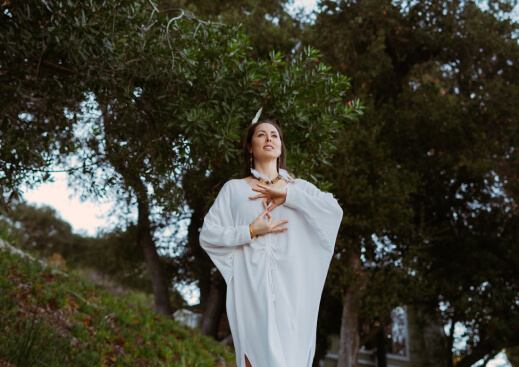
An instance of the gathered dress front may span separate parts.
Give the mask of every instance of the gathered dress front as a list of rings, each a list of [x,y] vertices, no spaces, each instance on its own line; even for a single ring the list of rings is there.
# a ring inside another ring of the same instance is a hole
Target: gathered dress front
[[[315,349],[317,319],[321,295],[331,259],[343,212],[332,194],[324,192],[305,180],[297,179],[287,184],[286,202],[270,211],[274,222],[288,219],[287,231],[262,235],[251,239],[249,226],[264,210],[262,199],[248,199],[257,194],[244,179],[234,179],[225,183],[205,218],[200,235],[200,243],[220,271],[227,284],[227,313],[236,352],[237,367],[245,367],[245,354],[253,367],[311,367]]]

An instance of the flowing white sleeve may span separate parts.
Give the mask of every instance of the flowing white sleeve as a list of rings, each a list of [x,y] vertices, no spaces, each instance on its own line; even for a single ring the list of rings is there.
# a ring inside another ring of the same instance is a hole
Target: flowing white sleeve
[[[232,276],[233,258],[233,250],[238,246],[250,243],[251,239],[248,225],[235,226],[233,219],[234,217],[231,208],[231,193],[229,181],[222,188],[217,197],[214,203],[204,218],[203,224],[199,239],[201,246],[208,254],[227,282],[231,280]]]
[[[287,185],[287,195],[284,205],[300,212],[316,233],[321,244],[327,249],[333,251],[336,239],[343,215],[343,210],[331,193],[322,192],[315,185],[303,180],[298,180],[301,185],[291,184]]]

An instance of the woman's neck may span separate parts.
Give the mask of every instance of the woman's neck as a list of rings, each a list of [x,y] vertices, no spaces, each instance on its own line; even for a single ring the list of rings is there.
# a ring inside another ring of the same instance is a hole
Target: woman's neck
[[[277,165],[277,160],[273,159],[275,160],[261,161],[255,161],[254,164],[254,169],[260,173],[267,176],[268,177],[272,180],[278,176]]]

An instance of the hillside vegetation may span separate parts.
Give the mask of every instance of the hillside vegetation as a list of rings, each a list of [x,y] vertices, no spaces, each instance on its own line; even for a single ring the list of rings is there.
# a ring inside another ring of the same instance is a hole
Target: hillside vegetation
[[[124,297],[116,297],[104,291],[73,273],[67,274],[29,259],[20,257],[4,249],[0,251],[0,354],[0,366],[16,367],[47,366],[190,366],[235,366],[233,351],[202,335],[198,331],[180,325],[174,321],[161,316],[142,304],[143,296],[139,293],[132,293]]]

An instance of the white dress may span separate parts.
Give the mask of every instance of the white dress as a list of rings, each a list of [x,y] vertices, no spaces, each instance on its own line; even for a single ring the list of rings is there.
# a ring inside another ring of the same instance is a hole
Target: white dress
[[[323,192],[306,180],[298,179],[286,185],[287,196],[284,204],[275,208],[271,213],[273,221],[288,220],[286,232],[270,233],[251,240],[249,226],[264,210],[262,199],[248,199],[257,194],[244,179],[234,179],[225,183],[205,218],[200,235],[200,243],[220,271],[227,284],[227,313],[235,347],[237,367],[245,367],[245,354],[253,367],[311,367],[315,350],[317,318],[322,291],[332,255],[343,212],[332,194]]]

